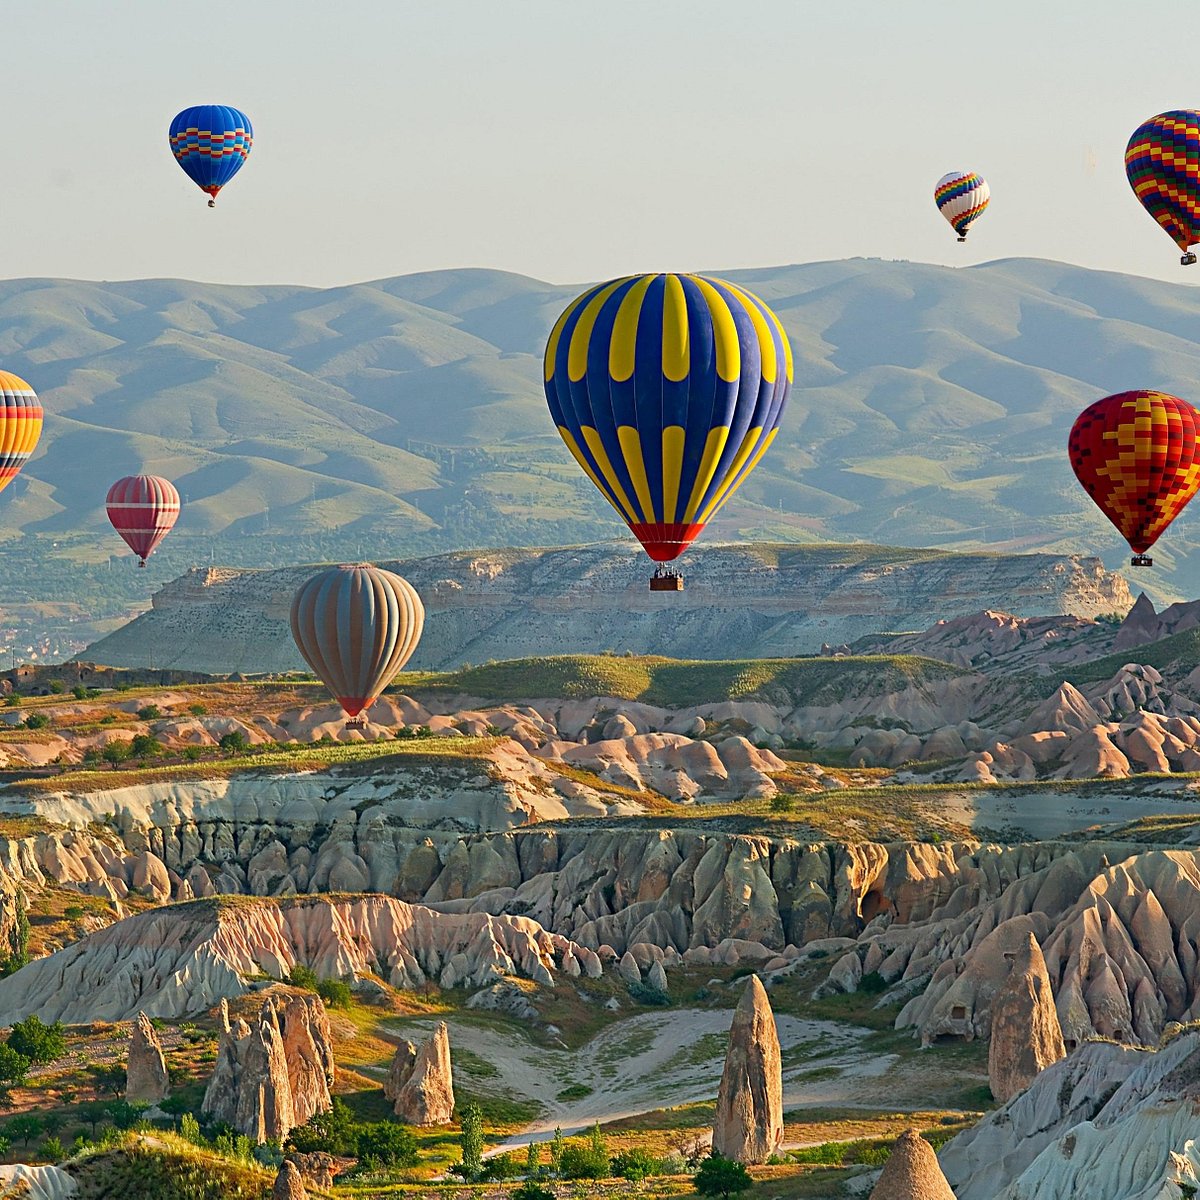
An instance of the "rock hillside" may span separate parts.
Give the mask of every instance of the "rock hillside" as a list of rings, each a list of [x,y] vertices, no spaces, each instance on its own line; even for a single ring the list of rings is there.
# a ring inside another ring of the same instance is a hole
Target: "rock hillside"
[[[420,592],[427,612],[425,632],[411,666],[449,668],[471,662],[559,653],[592,653],[605,648],[686,658],[786,657],[883,630],[911,628],[934,617],[952,618],[1013,604],[1029,615],[1070,612],[1083,616],[1128,609],[1133,601],[1122,578],[1106,572],[1097,559],[1051,555],[959,554],[866,547],[695,546],[687,555],[685,592],[666,595],[646,591],[647,563],[632,547],[616,543],[554,550],[459,553],[377,565],[401,572]],[[152,610],[87,649],[80,657],[108,665],[144,665],[148,655],[159,666],[219,673],[304,669],[286,625],[291,596],[313,568],[295,567],[266,571],[197,567],[154,594]]]

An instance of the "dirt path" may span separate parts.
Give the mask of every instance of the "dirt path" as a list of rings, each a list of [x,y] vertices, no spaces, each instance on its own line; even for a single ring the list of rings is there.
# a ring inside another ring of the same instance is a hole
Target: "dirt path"
[[[609,1026],[577,1051],[557,1050],[534,1045],[509,1030],[491,1030],[449,1017],[451,1047],[466,1050],[491,1065],[495,1074],[473,1073],[468,1066],[454,1068],[474,1091],[536,1100],[544,1109],[543,1116],[497,1148],[496,1152],[551,1138],[556,1127],[569,1134],[603,1123],[666,1107],[714,1098],[717,1092],[733,1010],[672,1010],[638,1014]],[[847,1104],[879,1097],[879,1077],[885,1073],[895,1056],[864,1056],[858,1044],[870,1031],[827,1021],[804,1020],[782,1014],[777,1018],[784,1063],[784,1104]],[[433,1029],[434,1021],[418,1021],[395,1026],[406,1037]],[[565,1088],[590,1087],[589,1095],[563,1099]]]

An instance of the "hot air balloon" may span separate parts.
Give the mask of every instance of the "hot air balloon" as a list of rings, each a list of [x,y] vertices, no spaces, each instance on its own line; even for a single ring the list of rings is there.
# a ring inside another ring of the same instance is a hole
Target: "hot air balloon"
[[[31,386],[16,375],[0,370],[0,492],[4,489],[18,474],[32,453],[39,439],[43,423],[43,408]]]
[[[978,173],[955,171],[943,176],[935,185],[934,198],[939,210],[958,235],[958,242],[965,242],[969,227],[987,209],[990,199],[990,190],[986,181]]]
[[[414,588],[400,576],[367,564],[333,566],[311,577],[296,591],[291,608],[291,630],[300,653],[344,708],[353,725],[364,710],[369,707],[409,659],[420,639],[424,618],[424,607]]]
[[[121,478],[111,486],[106,497],[107,514],[113,527],[139,558],[139,568],[145,568],[147,559],[175,524],[181,508],[179,493],[169,481],[158,476],[138,475]]]
[[[600,284],[581,294],[560,316],[549,337],[544,360],[545,391],[551,415],[570,453],[657,563],[671,562],[686,549],[759,461],[774,440],[794,372],[791,348],[779,320],[761,300],[733,283],[697,275],[645,274]],[[683,584],[679,575],[659,569],[651,590],[676,590]]]
[[[1068,446],[1072,467],[1083,487],[1133,549],[1132,566],[1152,566],[1154,561],[1145,554],[1200,488],[1200,464],[1197,453],[1197,435],[1200,428],[1200,413],[1189,404],[1169,394],[1147,389],[1112,395],[1092,403],[1074,422]]]
[[[209,196],[208,207],[215,207],[215,197],[239,170],[247,158],[253,143],[253,129],[247,116],[236,108],[220,105],[198,105],[183,110],[172,121],[169,132],[169,141],[172,152],[186,174]]]
[[[1128,142],[1125,157],[1127,178],[1140,203],[1182,250],[1181,265],[1192,265],[1198,260],[1189,247],[1200,242],[1200,113],[1193,110],[1173,110],[1150,118],[1135,131]]]

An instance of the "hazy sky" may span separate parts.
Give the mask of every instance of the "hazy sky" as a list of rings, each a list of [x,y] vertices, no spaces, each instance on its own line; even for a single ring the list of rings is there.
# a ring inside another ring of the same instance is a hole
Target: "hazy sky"
[[[184,4],[169,0],[4,0],[4,145],[0,273],[112,279],[167,275],[230,282],[335,284],[435,268],[489,265],[566,283],[649,269],[730,268],[862,255],[953,263],[1032,255],[1200,284],[1200,266],[1183,271],[1175,247],[1135,202],[1123,175],[1123,146],[1139,121],[1170,107],[1200,107],[1200,72],[1188,40],[1195,4],[1065,0],[1015,0],[957,5],[914,0],[247,0]],[[252,157],[212,211],[170,157],[165,132],[177,109],[206,101],[233,104],[249,113],[257,135]],[[935,179],[953,168],[979,169],[992,186],[992,207],[960,247],[931,202]]]

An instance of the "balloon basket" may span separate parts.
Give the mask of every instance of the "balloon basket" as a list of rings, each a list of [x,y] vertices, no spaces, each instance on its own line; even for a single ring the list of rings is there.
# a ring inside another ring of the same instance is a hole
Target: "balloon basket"
[[[966,235],[962,235],[957,238],[958,243],[965,243],[966,239]]]
[[[1145,554],[1135,554],[1131,559],[1131,566],[1136,567],[1149,567],[1153,566],[1153,559],[1149,556]]]
[[[654,573],[649,582],[649,591],[654,592],[681,592],[684,587],[684,579],[681,574],[669,571],[663,571]]]
[[[1185,266],[1197,264],[1197,255],[1190,251],[1181,256],[1181,265]]]
[[[216,203],[215,199],[210,198],[207,203],[208,208],[216,208]]]

